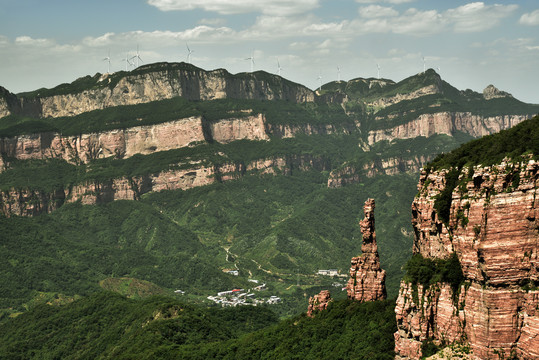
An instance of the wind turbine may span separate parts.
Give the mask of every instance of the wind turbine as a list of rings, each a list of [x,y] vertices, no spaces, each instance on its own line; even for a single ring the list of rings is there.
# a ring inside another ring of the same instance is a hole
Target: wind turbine
[[[338,82],[342,81],[341,80],[341,75],[340,77],[341,73],[341,70],[339,66],[337,66],[338,78]]]
[[[380,71],[381,69],[379,64],[377,62],[377,78],[380,79]]]
[[[317,79],[319,82],[319,92],[321,92],[322,80],[322,76],[320,71],[319,74],[319,75]]]
[[[130,61],[129,54],[130,53],[126,53],[126,56],[124,60],[126,64],[125,71],[128,71],[128,66],[131,65],[135,65]]]
[[[281,72],[283,69],[280,64],[278,59],[277,58],[278,68],[278,75],[281,76]]]
[[[108,69],[107,73],[110,73],[110,65],[111,61],[110,54],[110,50],[109,48],[108,54],[109,55],[102,60],[104,61],[108,61]]]
[[[137,43],[137,49],[136,53],[130,60],[136,59],[136,66],[138,69],[139,65],[139,59],[142,63],[142,60],[139,54],[139,46]],[[132,64],[134,65],[134,61]]]
[[[245,59],[246,60],[250,60],[251,64],[251,74],[254,70],[254,66],[255,62],[254,57],[254,52],[252,52],[250,57]]]
[[[425,57],[422,57],[423,63],[423,73],[427,72],[426,71],[426,64]]]
[[[187,43],[186,42],[187,51],[188,49],[187,61],[190,65],[191,63],[191,55],[194,51],[190,49]]]

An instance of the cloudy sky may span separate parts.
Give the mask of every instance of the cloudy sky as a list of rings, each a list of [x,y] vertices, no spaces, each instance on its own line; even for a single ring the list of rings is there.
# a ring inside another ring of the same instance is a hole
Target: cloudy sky
[[[490,83],[526,102],[539,103],[539,2],[535,0],[473,2],[455,0],[86,0],[0,0],[0,85],[13,92],[27,91],[73,81],[79,76],[108,72],[108,62],[102,60],[110,54],[110,71],[126,70],[125,58],[133,56],[138,46],[142,63],[187,61],[187,44],[193,52],[191,56],[192,63],[204,69],[224,68],[233,73],[250,71],[250,61],[246,59],[254,55],[254,69],[277,73],[279,62],[284,77],[312,88],[317,88],[319,73],[323,82],[360,77],[376,77],[379,63],[382,77],[398,81],[423,70],[423,57],[427,67],[436,69],[444,79],[458,88],[481,91]]]

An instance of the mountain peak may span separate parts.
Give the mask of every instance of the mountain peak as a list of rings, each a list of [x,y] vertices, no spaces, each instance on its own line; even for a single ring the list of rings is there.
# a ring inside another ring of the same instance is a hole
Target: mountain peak
[[[500,90],[495,87],[494,85],[490,84],[483,91],[483,96],[485,100],[489,100],[491,99],[498,98],[513,97],[512,95],[506,92]]]

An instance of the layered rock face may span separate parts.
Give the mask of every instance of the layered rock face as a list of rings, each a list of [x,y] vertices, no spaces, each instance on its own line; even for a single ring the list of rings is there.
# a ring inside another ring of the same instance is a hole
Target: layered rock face
[[[422,114],[417,118],[406,123],[385,129],[368,131],[368,144],[371,145],[381,140],[406,139],[414,138],[419,136],[428,137],[437,134],[445,134],[451,136],[457,131],[466,133],[474,137],[480,137],[498,132],[514,126],[523,121],[533,117],[533,114],[523,115],[513,115],[495,116],[487,117],[479,115],[474,115],[468,112],[441,112],[432,114]]]
[[[318,294],[309,298],[309,303],[308,307],[307,316],[313,317],[315,313],[325,310],[330,302],[332,301],[330,293],[328,290],[323,290]]]
[[[98,158],[114,157],[119,158],[127,158],[137,154],[150,154],[156,152],[182,148],[194,144],[207,141],[213,141],[224,143],[245,139],[250,140],[268,140],[269,136],[265,131],[265,117],[261,114],[242,118],[225,119],[209,123],[203,117],[194,117],[153,125],[143,126],[72,136],[64,136],[54,133],[41,133],[30,135],[25,135],[9,138],[0,138],[0,154],[21,160],[53,158],[60,158],[70,162],[76,162],[81,161],[85,163]]]
[[[456,253],[461,264],[465,282],[455,294],[449,284],[440,283],[427,287],[402,282],[396,307],[398,331],[395,336],[397,358],[416,359],[421,358],[421,342],[431,338],[439,342],[469,344],[474,359],[494,359],[515,356],[521,359],[539,359],[539,262],[538,258],[539,244],[539,163],[530,159],[521,163],[504,162],[495,166],[466,169],[461,172],[458,184],[453,191],[448,225],[444,224],[435,208],[435,197],[446,188],[446,170],[430,173],[422,172],[418,187],[420,192],[412,204],[412,222],[415,234],[413,252],[432,259],[447,258],[452,252]]]
[[[241,99],[272,100],[284,100],[294,102],[313,102],[315,97],[312,91],[298,84],[294,84],[276,76],[255,73],[243,76],[233,75],[224,70],[207,71],[183,64],[173,64],[161,63],[141,67],[134,71],[127,74],[115,82],[109,76],[103,76],[98,80],[102,85],[81,92],[43,97],[38,96],[41,117],[53,117],[72,116],[90,111],[123,105],[131,105],[179,97],[190,100]]]
[[[362,255],[357,257],[353,257],[351,261],[350,278],[347,284],[347,290],[348,298],[354,300],[363,302],[381,300],[386,298],[385,278],[386,276],[385,270],[381,269],[379,255],[377,249],[374,216],[375,203],[374,199],[369,199],[365,202],[364,209],[365,218],[360,223],[363,240],[362,247]]]
[[[412,100],[424,96],[429,95],[436,94],[441,92],[439,84],[434,85],[434,84],[419,89],[415,91],[411,92],[407,94],[398,94],[392,97],[383,98],[379,99],[374,102],[368,105],[380,108],[384,108],[398,103],[402,101],[408,100]],[[440,82],[442,80],[438,78]]]
[[[0,213],[8,217],[15,215],[20,216],[33,216],[54,211],[65,203],[80,202],[86,205],[98,204],[118,200],[138,200],[144,193],[168,190],[185,190],[218,182],[230,181],[252,174],[289,174],[295,169],[302,171],[313,169],[320,171],[328,170],[325,160],[306,155],[294,157],[280,157],[255,160],[248,163],[229,163],[210,165],[205,165],[195,162],[187,164],[178,164],[178,168],[140,176],[115,178],[103,181],[89,181],[69,186],[65,188],[48,191],[29,189],[23,187],[0,191]]]

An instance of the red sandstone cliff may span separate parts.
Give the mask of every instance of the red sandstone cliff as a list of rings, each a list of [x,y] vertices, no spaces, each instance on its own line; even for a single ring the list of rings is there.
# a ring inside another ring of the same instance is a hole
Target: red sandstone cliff
[[[431,338],[439,342],[469,344],[474,359],[494,359],[516,357],[520,359],[539,359],[539,263],[538,259],[539,243],[539,163],[531,160],[520,163],[505,162],[494,166],[473,168],[473,173],[467,168],[460,174],[459,185],[453,190],[449,222],[447,226],[441,221],[434,207],[435,197],[446,187],[445,170],[430,173],[422,172],[418,187],[420,192],[412,204],[412,219],[415,235],[413,251],[427,258],[446,258],[454,251],[457,255],[462,267],[465,282],[455,295],[449,284],[437,283],[427,288],[402,281],[395,309],[398,329],[395,335],[395,349],[398,359],[419,359],[421,355],[421,342]]]
[[[315,313],[321,311],[325,310],[330,302],[332,301],[330,293],[328,290],[322,290],[320,293],[309,298],[309,303],[308,307],[307,316],[313,317]]]
[[[386,276],[385,270],[381,269],[380,264],[379,256],[377,248],[374,217],[375,199],[369,199],[365,202],[364,209],[365,218],[360,223],[361,230],[363,238],[362,249],[362,255],[357,257],[353,257],[351,261],[350,278],[347,284],[347,290],[348,298],[354,300],[363,302],[381,300],[386,298],[385,278]]]

